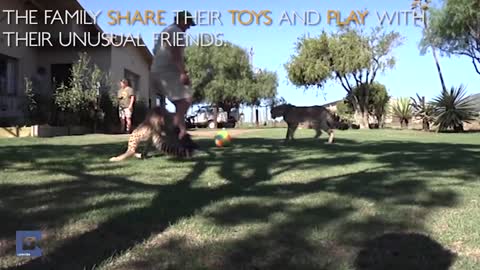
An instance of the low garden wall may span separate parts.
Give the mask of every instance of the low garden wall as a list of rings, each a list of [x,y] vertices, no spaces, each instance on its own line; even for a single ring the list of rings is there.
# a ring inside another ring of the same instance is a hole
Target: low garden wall
[[[82,135],[91,133],[93,131],[89,128],[84,127],[80,126],[64,127],[51,126],[47,125],[36,125],[32,127],[32,136],[37,137],[53,137],[57,136],[78,135]]]
[[[53,137],[57,136],[78,135],[90,134],[92,132],[91,128],[84,127],[80,126],[73,126],[69,128],[67,127],[60,127],[45,125],[37,125],[33,126],[13,127],[0,127],[0,138],[26,137]]]
[[[4,138],[21,137],[28,137],[32,136],[32,129],[31,127],[27,127],[23,126],[25,127],[0,127],[0,138]]]

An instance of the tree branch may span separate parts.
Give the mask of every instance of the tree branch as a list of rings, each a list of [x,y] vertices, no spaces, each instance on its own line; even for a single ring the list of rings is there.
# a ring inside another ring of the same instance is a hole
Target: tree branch
[[[356,86],[358,87],[360,86],[362,82],[361,83],[361,79],[358,78],[356,74],[356,72],[352,72],[352,74],[356,82]]]
[[[478,66],[477,66],[476,59],[472,58],[472,62],[477,73],[480,75],[480,71]],[[480,60],[477,59],[477,61],[479,61],[480,63]]]
[[[346,76],[345,74],[343,77],[346,82],[346,83],[348,86],[348,87],[350,90],[351,92],[353,89],[353,88],[350,84],[347,77]]]
[[[352,90],[347,80],[347,85],[344,83],[342,78],[338,72],[337,72],[335,73],[337,78],[341,83],[342,86],[347,92],[349,95],[352,91]]]
[[[458,52],[459,55],[463,55],[471,58],[476,72],[479,74],[480,74],[480,70],[477,64],[480,63],[480,57],[478,57],[474,54],[476,53],[466,52]]]
[[[372,75],[369,82],[367,83],[372,84],[375,78],[377,73],[380,68],[380,64],[378,60],[374,57],[372,58],[375,63],[373,66],[372,71]]]

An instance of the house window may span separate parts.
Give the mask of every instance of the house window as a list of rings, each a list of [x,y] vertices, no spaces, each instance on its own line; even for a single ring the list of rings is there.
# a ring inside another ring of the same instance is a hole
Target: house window
[[[58,89],[61,85],[62,83],[66,85],[68,85],[71,79],[72,75],[72,64],[52,64],[51,67],[51,80],[55,82],[55,86],[54,84],[55,89]]]
[[[0,54],[0,95],[6,95],[13,96],[17,95],[18,79],[18,60],[14,58],[9,57],[5,55]]]
[[[139,86],[140,80],[140,76],[137,74],[126,69],[125,68],[124,74],[124,78],[128,80],[130,82],[130,86],[134,89],[134,91],[138,92],[140,89],[139,90],[140,84]]]

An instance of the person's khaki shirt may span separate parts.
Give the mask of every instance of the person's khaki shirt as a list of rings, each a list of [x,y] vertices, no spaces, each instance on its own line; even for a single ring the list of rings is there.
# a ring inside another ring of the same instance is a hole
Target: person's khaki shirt
[[[135,95],[133,88],[129,87],[127,87],[125,88],[119,89],[118,93],[119,105],[122,108],[128,108],[130,104],[130,98]]]

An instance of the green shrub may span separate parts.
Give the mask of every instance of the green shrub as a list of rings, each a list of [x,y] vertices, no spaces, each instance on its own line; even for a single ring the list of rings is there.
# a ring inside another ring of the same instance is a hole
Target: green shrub
[[[433,105],[426,102],[425,97],[420,97],[417,93],[417,99],[411,98],[413,111],[413,115],[422,119],[422,126],[424,131],[426,131],[430,130],[430,125],[434,120],[434,113],[435,109]]]
[[[433,100],[432,104],[435,108],[434,114],[436,119],[434,124],[438,126],[438,131],[445,131],[451,128],[455,131],[459,132],[464,130],[463,127],[464,122],[468,122],[474,120],[477,112],[470,96],[466,96],[466,90],[465,86],[461,85],[457,88],[451,87],[450,91],[442,91],[442,93]]]
[[[94,127],[101,120],[103,120],[106,113],[102,109],[102,97],[106,92],[108,98],[112,100],[108,93],[110,93],[111,87],[108,77],[98,66],[90,64],[90,57],[85,53],[81,53],[76,63],[72,66],[71,79],[67,84],[61,84],[55,92],[54,97],[55,103],[58,108],[63,114],[64,119],[56,119],[64,125],[70,126],[79,124],[85,126],[94,124]],[[103,100],[103,105],[105,105],[105,100]]]
[[[412,106],[410,102],[410,99],[405,97],[401,97],[394,102],[393,103],[391,107],[392,113],[392,114],[400,120],[400,123],[402,128],[404,127],[408,128],[409,122],[413,115],[412,108]]]

